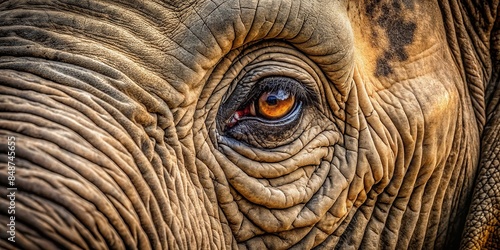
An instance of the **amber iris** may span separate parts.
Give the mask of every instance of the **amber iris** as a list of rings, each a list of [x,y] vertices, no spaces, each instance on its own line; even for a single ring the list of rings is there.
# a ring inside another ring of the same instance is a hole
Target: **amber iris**
[[[295,96],[283,90],[275,90],[277,91],[266,92],[261,95],[256,104],[258,109],[259,114],[268,119],[278,119],[283,117],[291,111],[294,106],[295,102]]]

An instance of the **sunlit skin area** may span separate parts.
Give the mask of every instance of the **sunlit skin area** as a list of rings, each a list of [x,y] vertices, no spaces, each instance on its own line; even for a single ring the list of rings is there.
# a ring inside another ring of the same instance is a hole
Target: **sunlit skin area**
[[[0,249],[500,249],[500,37],[499,0],[222,0],[159,0],[143,1],[121,0],[0,0],[0,196]]]

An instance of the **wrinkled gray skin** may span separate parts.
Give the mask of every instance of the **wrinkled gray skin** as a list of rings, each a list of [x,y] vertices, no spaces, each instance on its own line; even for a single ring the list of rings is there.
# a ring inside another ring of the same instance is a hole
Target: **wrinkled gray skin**
[[[0,220],[4,227],[8,220],[7,136],[15,136],[16,243],[8,242],[5,230],[1,231],[1,248],[44,249],[68,248],[111,249],[228,249],[299,248],[423,249],[500,247],[500,140],[499,43],[498,1],[474,0],[416,1],[409,0],[323,1],[303,0],[151,1],[9,1],[0,2],[0,164]],[[227,121],[247,103],[251,95],[272,78],[285,83],[278,86],[297,96],[297,106],[285,117],[273,121],[248,115],[234,124]]]

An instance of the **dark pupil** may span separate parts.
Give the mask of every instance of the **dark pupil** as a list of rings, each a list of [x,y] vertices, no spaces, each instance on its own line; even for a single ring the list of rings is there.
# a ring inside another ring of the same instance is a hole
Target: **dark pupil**
[[[276,96],[272,95],[271,95],[267,97],[266,102],[268,105],[273,106],[277,104],[278,100],[278,98]]]

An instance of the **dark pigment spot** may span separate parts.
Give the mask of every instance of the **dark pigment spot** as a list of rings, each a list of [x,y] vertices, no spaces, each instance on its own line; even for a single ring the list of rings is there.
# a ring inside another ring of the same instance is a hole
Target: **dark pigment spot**
[[[374,0],[369,2],[366,7],[366,12],[369,17],[371,17],[375,24],[379,26],[383,29],[389,44],[382,56],[377,59],[377,63],[376,76],[386,76],[394,72],[389,62],[393,60],[404,61],[408,59],[408,54],[405,49],[405,47],[413,42],[415,30],[417,26],[415,22],[405,20],[403,14],[402,14],[405,9],[414,10],[414,2],[411,0],[394,0],[390,1]],[[378,37],[378,34],[374,33],[373,32],[372,37]]]

